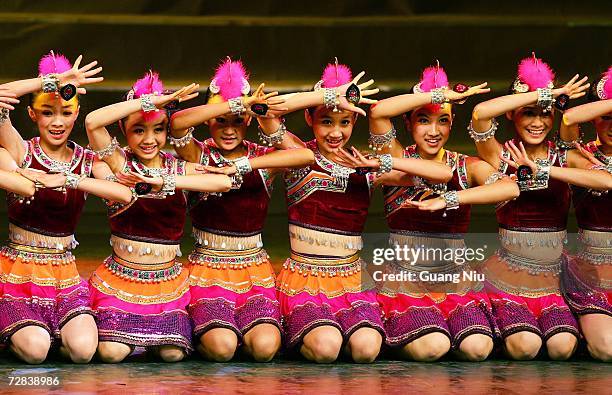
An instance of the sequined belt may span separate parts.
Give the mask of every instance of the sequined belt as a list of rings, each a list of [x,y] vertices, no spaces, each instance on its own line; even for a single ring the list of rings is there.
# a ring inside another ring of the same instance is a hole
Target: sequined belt
[[[539,260],[523,257],[513,254],[502,248],[497,251],[497,255],[504,260],[509,268],[514,272],[525,271],[532,275],[538,275],[542,273],[545,275],[550,274],[554,276],[558,276],[560,269],[560,259],[557,259],[550,261]]]
[[[499,237],[502,245],[511,246],[527,247],[532,249],[548,247],[549,248],[558,248],[567,242],[567,234],[565,230],[559,231],[545,231],[541,232],[535,231],[519,231],[501,228],[499,230]]]
[[[254,248],[261,248],[263,245],[261,233],[247,236],[242,236],[236,235],[215,233],[203,230],[193,227],[192,232],[197,244],[205,248],[236,251],[237,250],[250,250]]]
[[[118,252],[122,255],[127,254],[131,260],[133,257],[144,256],[152,256],[163,259],[173,259],[177,256],[181,257],[180,244],[161,244],[152,242],[135,240],[125,238],[112,234],[110,240],[110,244],[116,253]]]
[[[356,254],[346,257],[336,257],[312,255],[300,254],[293,251],[290,256],[283,265],[283,268],[295,272],[306,277],[310,275],[314,276],[329,277],[341,276],[344,277],[352,275],[361,271],[363,266],[365,266],[365,262]]]
[[[262,248],[254,248],[247,250],[234,251],[220,250],[215,250],[202,247],[196,246],[195,250],[189,256],[189,262],[193,264],[204,265],[210,268],[221,269],[242,269],[255,265],[257,266],[264,262],[268,261],[269,257],[266,251]]]
[[[10,241],[16,244],[47,249],[51,249],[55,251],[59,250],[63,251],[77,247],[78,243],[73,235],[65,236],[50,236],[27,230],[9,222],[9,228],[8,235]]]
[[[348,250],[359,250],[363,248],[363,242],[360,235],[347,235],[332,233],[327,231],[308,228],[292,224],[289,224],[289,235],[291,239],[298,240],[313,245],[327,247],[338,248]]]
[[[104,263],[107,268],[118,277],[127,279],[131,281],[150,283],[155,282],[169,281],[179,276],[182,270],[182,265],[174,259],[169,262],[150,264],[131,262],[113,255],[106,258]]]
[[[24,245],[12,242],[9,242],[8,246],[3,246],[0,252],[1,255],[8,258],[13,261],[19,259],[25,263],[45,264],[49,264],[57,265],[74,263],[75,259],[70,251]]]

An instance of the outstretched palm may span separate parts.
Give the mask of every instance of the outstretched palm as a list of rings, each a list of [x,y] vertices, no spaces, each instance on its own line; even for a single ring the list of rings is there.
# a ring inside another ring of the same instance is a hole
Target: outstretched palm
[[[81,86],[97,83],[103,81],[103,77],[93,77],[102,71],[102,67],[93,68],[97,65],[97,61],[93,61],[82,67],[79,67],[83,57],[79,55],[72,68],[58,75],[61,85],[72,84],[77,87],[77,93],[82,94],[86,94],[86,89]]]

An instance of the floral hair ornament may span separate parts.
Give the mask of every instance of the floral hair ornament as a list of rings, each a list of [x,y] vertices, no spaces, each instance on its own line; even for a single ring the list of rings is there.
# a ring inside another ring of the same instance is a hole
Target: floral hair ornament
[[[34,99],[33,104],[35,108],[39,108],[43,101],[47,101],[60,97],[74,107],[78,105],[77,101],[72,99],[76,98],[77,90],[73,84],[66,84],[60,87],[58,75],[71,69],[72,65],[68,59],[63,55],[50,50],[48,54],[44,55],[39,61],[38,66],[38,73],[41,78],[41,89],[42,93],[37,94]]]
[[[142,103],[142,111],[144,120],[149,121],[157,117],[159,113],[159,111],[150,101],[151,96],[156,96],[164,93],[164,88],[162,80],[159,78],[159,74],[149,68],[149,71],[141,78],[136,81],[126,96],[126,100],[130,100],[140,98]]]

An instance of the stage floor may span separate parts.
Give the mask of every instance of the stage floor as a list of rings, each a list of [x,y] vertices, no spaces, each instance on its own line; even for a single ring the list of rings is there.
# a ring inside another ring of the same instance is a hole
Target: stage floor
[[[419,363],[382,360],[368,366],[341,362],[329,365],[316,365],[300,361],[277,359],[273,363],[259,364],[246,362],[210,363],[195,359],[173,364],[157,363],[140,360],[113,365],[103,364],[76,365],[51,362],[36,366],[20,364],[5,352],[0,355],[1,394],[29,393],[118,394],[181,394],[212,393],[245,394],[255,393],[263,395],[279,393],[288,394],[308,393],[325,394],[411,394],[521,394],[609,394],[612,387],[612,365],[585,360],[566,362],[537,361],[517,362],[496,360],[479,363],[453,362]],[[36,377],[58,377],[59,384],[48,386],[23,386],[9,385],[10,377]]]

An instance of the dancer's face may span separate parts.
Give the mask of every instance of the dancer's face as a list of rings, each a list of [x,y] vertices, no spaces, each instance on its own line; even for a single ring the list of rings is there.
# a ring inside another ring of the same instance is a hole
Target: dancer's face
[[[430,158],[435,157],[448,140],[452,125],[453,117],[451,105],[446,104],[442,105],[426,105],[415,110],[410,114],[409,125],[414,140],[421,156],[425,158]]]
[[[145,161],[154,159],[165,145],[168,126],[168,118],[165,112],[159,112],[158,116],[145,120],[144,114],[140,111],[127,117],[123,125],[128,145],[131,151],[140,159]]]
[[[70,101],[65,101],[54,94],[38,94],[31,107],[27,107],[30,118],[36,123],[42,141],[46,144],[52,146],[60,146],[65,145],[73,128],[79,113],[78,101],[74,99]]]
[[[612,113],[611,113],[598,117],[593,121],[599,140],[602,144],[607,146],[612,147]]]
[[[247,128],[250,123],[251,118],[247,116],[225,115],[227,116],[220,116],[210,120],[207,123],[209,127],[211,136],[217,146],[223,152],[231,152],[242,144],[247,132]]]
[[[336,112],[323,106],[318,106],[313,113],[305,109],[305,117],[308,124],[313,130],[314,134],[319,150],[323,153],[335,153],[349,141],[356,119],[356,113],[345,111]]]
[[[518,136],[525,144],[532,145],[538,145],[542,143],[552,128],[554,119],[554,115],[553,111],[543,111],[540,107],[534,106],[525,106],[506,114],[507,118],[513,122]]]

